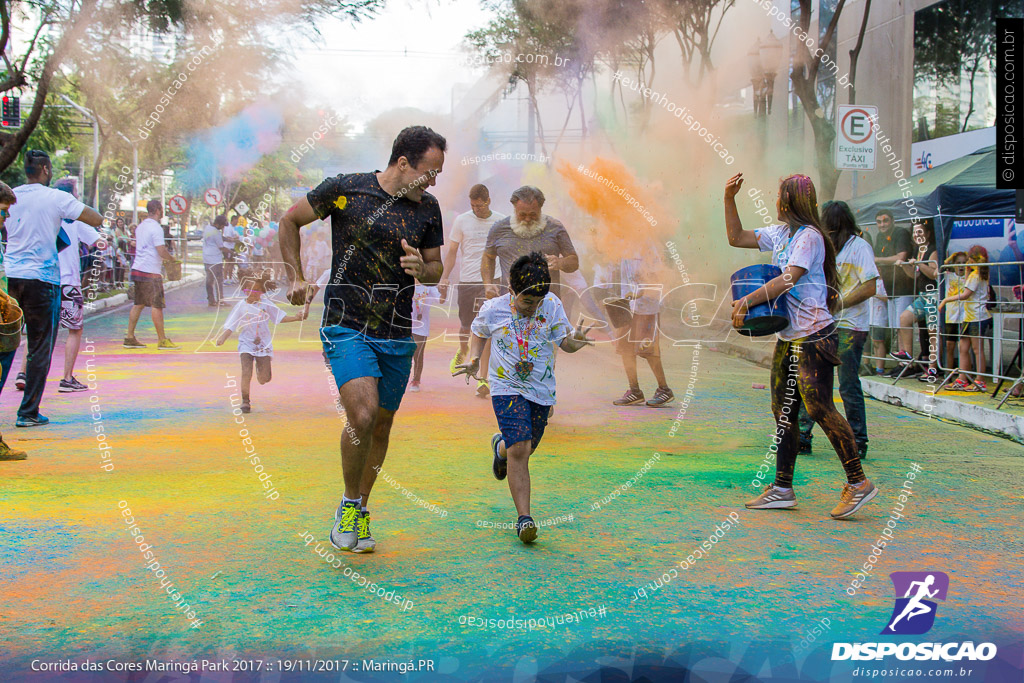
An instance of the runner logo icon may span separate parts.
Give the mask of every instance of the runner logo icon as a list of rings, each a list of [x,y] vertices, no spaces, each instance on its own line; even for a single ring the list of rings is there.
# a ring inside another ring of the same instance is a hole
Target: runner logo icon
[[[881,633],[886,634],[918,635],[926,633],[933,627],[937,609],[937,600],[945,601],[949,585],[949,576],[942,572],[895,572],[890,575],[895,591],[895,605],[887,625]]]

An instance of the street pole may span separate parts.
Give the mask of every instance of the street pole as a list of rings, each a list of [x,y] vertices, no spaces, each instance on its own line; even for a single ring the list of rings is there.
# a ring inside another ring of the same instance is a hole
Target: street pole
[[[98,205],[99,199],[98,195],[99,189],[98,156],[99,149],[98,132],[98,124],[95,115],[91,112],[78,104],[62,93],[60,97],[70,105],[89,119],[93,127],[93,155],[94,177],[94,192],[93,203]]]

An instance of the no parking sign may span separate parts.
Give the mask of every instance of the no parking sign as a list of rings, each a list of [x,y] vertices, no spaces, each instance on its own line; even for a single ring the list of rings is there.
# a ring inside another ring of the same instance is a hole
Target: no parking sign
[[[839,133],[836,142],[836,168],[854,170],[875,170],[875,121],[878,115],[876,106],[864,105],[838,105]]]

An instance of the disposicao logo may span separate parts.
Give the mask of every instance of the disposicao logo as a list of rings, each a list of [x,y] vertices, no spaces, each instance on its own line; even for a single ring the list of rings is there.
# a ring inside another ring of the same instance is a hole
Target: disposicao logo
[[[946,601],[949,585],[949,576],[942,572],[930,571],[926,572],[895,572],[889,575],[895,590],[895,603],[882,635],[923,635],[933,627],[937,611],[938,601]],[[976,644],[972,641],[943,643],[935,642],[915,643],[911,642],[893,643],[833,643],[831,660],[880,660],[894,654],[898,660],[989,661],[997,655],[997,645],[987,642]]]
[[[887,626],[880,632],[884,634],[918,635],[927,633],[934,624],[937,608],[936,600],[945,601],[949,585],[949,576],[942,572],[895,572],[889,575],[893,583],[896,597],[893,611]]]

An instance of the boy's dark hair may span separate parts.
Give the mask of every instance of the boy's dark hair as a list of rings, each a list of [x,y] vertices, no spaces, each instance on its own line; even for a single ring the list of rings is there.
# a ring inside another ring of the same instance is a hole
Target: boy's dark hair
[[[49,155],[45,151],[39,150],[28,150],[25,155],[25,173],[27,177],[31,178],[39,176],[44,169],[52,166]]]
[[[247,288],[257,289],[266,293],[271,293],[277,290],[277,286],[271,269],[265,269],[260,271],[246,270],[239,271],[239,278],[240,286],[243,290]]]
[[[412,167],[416,168],[428,150],[434,147],[438,148],[441,152],[445,152],[447,144],[445,138],[428,127],[422,126],[411,126],[402,130],[394,140],[391,156],[388,163],[389,167],[395,165],[403,155]]]
[[[13,204],[17,202],[17,198],[12,189],[6,184],[0,181],[0,203]]]
[[[511,267],[509,275],[509,285],[514,294],[526,294],[532,296],[546,296],[550,289],[550,275],[546,257],[539,252],[534,251],[526,255],[521,256]]]

